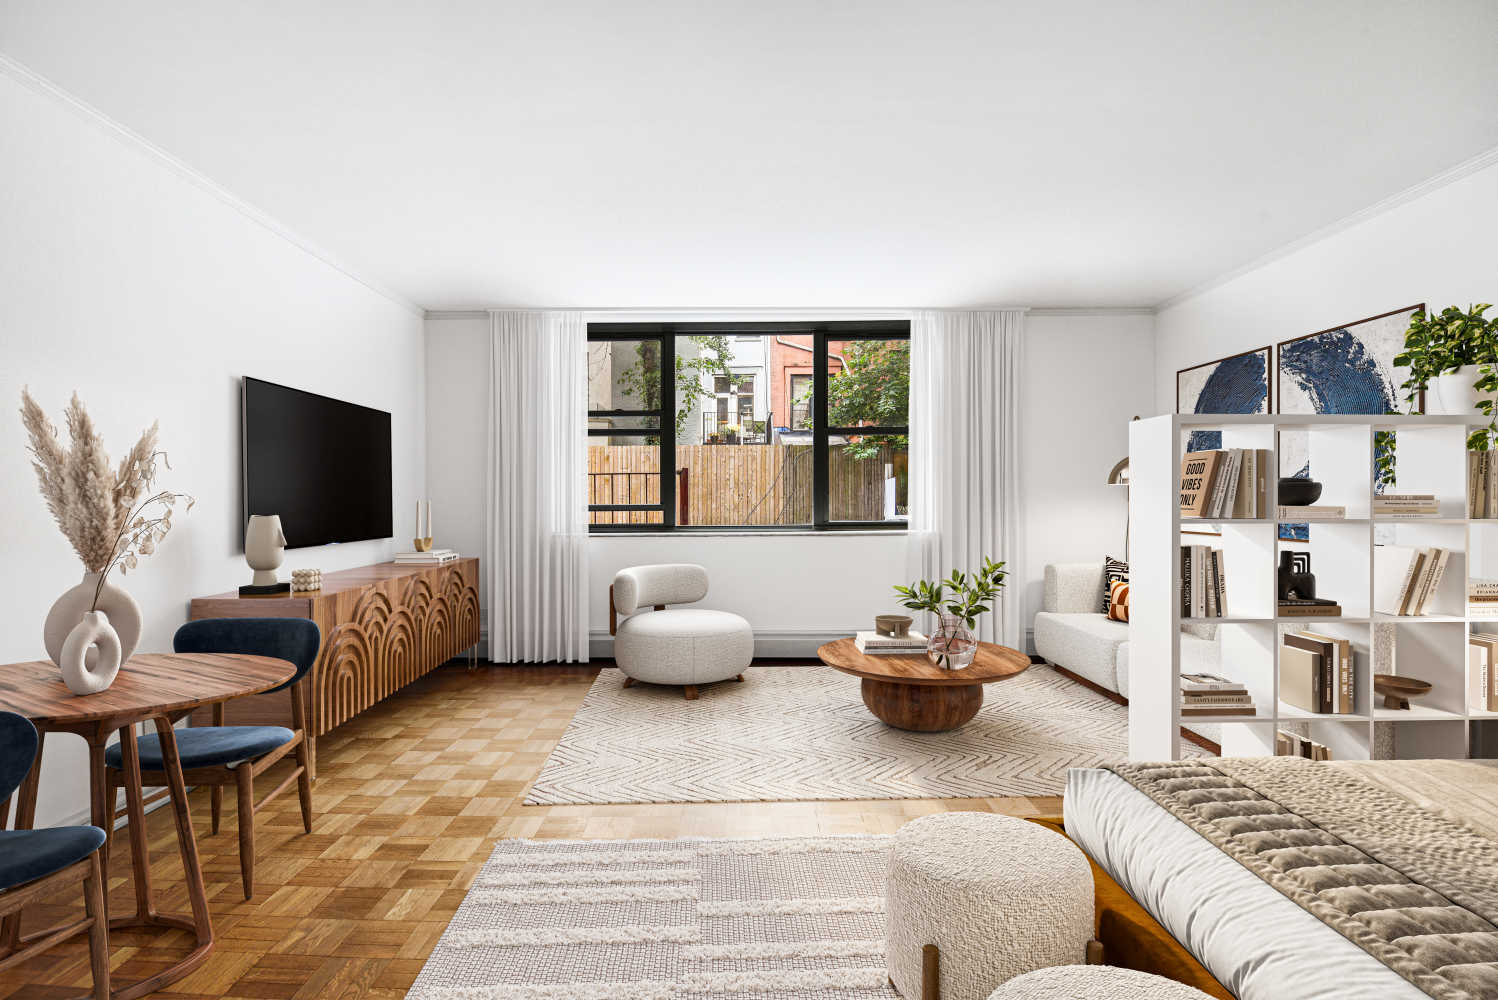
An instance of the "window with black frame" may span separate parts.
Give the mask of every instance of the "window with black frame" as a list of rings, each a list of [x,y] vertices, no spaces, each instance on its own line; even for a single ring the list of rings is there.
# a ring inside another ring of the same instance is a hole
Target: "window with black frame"
[[[905,321],[807,324],[589,324],[589,408],[588,493],[591,531],[647,531],[737,528],[778,529],[904,528],[907,514],[908,463],[909,325]]]

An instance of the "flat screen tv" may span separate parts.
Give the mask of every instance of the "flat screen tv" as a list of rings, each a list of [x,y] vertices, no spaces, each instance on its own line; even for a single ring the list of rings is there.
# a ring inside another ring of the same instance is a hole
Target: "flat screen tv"
[[[279,515],[288,549],[393,536],[391,414],[245,376],[242,389],[242,433],[244,500],[242,533],[250,515]]]

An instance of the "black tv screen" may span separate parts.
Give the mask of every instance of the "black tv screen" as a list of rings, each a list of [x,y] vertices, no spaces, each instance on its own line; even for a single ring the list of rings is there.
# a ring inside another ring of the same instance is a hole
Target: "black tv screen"
[[[244,513],[242,533],[250,515],[279,515],[288,549],[393,536],[391,414],[245,376],[242,391],[242,441],[244,465]]]

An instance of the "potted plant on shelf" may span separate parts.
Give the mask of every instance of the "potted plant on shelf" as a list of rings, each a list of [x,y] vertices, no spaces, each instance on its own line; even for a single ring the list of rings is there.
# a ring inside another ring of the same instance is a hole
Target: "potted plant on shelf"
[[[981,568],[970,581],[966,574],[954,569],[946,580],[935,584],[920,579],[908,587],[896,585],[894,589],[901,597],[903,606],[914,611],[927,611],[938,615],[940,623],[928,638],[927,653],[933,664],[944,669],[961,669],[969,665],[976,655],[978,642],[971,629],[975,627],[977,616],[990,610],[987,603],[993,599],[1004,585],[1003,563],[985,557]],[[946,588],[951,588],[952,597],[946,597]]]
[[[741,425],[731,424],[724,427],[728,444],[733,445],[738,444],[743,429]]]
[[[1466,313],[1454,306],[1448,307],[1438,315],[1429,315],[1421,309],[1414,313],[1406,332],[1403,352],[1394,358],[1394,365],[1410,367],[1409,378],[1402,384],[1409,409],[1413,413],[1419,392],[1434,389],[1437,404],[1444,413],[1455,415],[1480,413],[1490,419],[1489,426],[1470,435],[1468,447],[1474,450],[1488,450],[1498,430],[1494,412],[1495,395],[1498,391],[1498,321],[1486,319],[1483,314],[1492,304],[1472,305]],[[1429,411],[1431,401],[1428,397],[1426,403]]]

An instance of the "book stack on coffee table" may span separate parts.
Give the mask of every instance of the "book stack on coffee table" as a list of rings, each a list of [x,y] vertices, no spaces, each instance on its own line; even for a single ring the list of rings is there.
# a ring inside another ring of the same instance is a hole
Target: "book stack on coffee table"
[[[1184,674],[1180,675],[1182,717],[1256,715],[1256,708],[1245,685],[1217,675],[1204,673]]]
[[[868,655],[925,655],[928,638],[912,629],[906,636],[892,636],[873,631],[860,631],[856,633],[854,643],[858,652]]]

